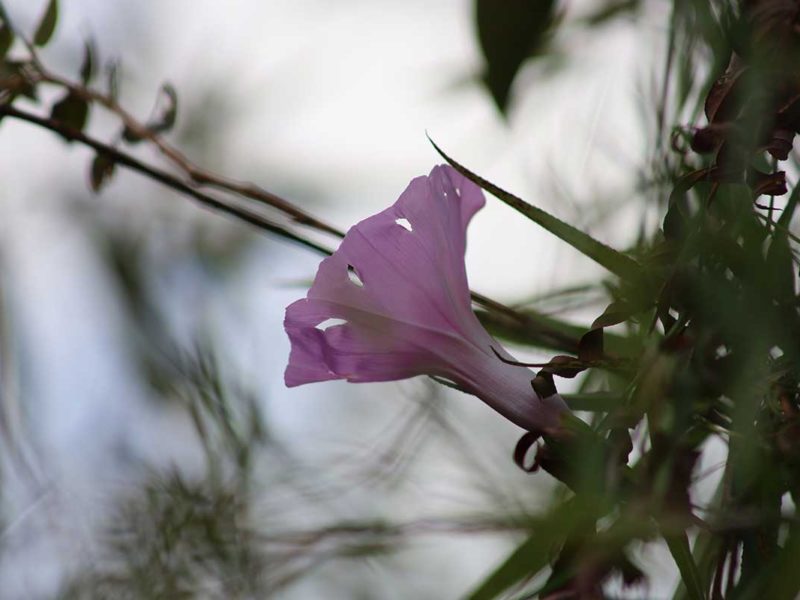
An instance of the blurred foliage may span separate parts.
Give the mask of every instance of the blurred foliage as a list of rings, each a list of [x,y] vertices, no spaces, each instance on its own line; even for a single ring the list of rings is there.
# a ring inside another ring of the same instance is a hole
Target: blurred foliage
[[[61,599],[186,598],[263,598],[265,593],[262,582],[266,561],[254,543],[254,532],[248,525],[248,500],[241,490],[207,486],[207,482],[189,482],[178,472],[164,475],[154,475],[133,497],[120,500],[111,521],[103,536],[104,555],[93,567],[82,572],[64,588],[60,595]]]
[[[484,81],[499,109],[503,112],[507,110],[511,88],[518,71],[525,61],[533,57],[543,55],[556,18],[556,0],[505,0],[501,2],[490,0],[476,0],[475,5],[478,36],[486,62]]]
[[[603,582],[615,572],[627,582],[637,581],[619,550],[661,534],[674,558],[683,582],[677,598],[795,598],[800,592],[800,581],[787,566],[800,561],[794,538],[796,512],[786,510],[784,499],[798,500],[798,453],[793,439],[798,431],[799,336],[796,236],[790,231],[799,191],[794,187],[779,214],[775,198],[790,190],[785,173],[774,166],[782,160],[797,174],[793,141],[800,128],[800,60],[800,2],[756,0],[737,6],[724,3],[674,2],[662,95],[653,102],[657,113],[658,169],[672,180],[663,228],[633,252],[643,275],[631,276],[610,261],[612,253],[581,239],[556,220],[444,156],[473,181],[619,276],[609,289],[613,302],[588,333],[623,322],[640,345],[625,369],[614,370],[621,393],[615,406],[599,405],[588,429],[579,424],[565,439],[550,439],[538,452],[535,466],[548,470],[582,496],[604,500],[568,514],[555,543],[560,551],[543,563],[535,536],[521,545],[475,593],[476,598],[495,598],[543,570],[551,570],[546,588],[522,597],[602,597]],[[712,436],[727,442],[728,454],[719,491],[710,506],[697,506],[690,500],[695,466]],[[571,539],[567,524],[588,515],[591,522],[611,518],[602,531],[592,526]],[[681,130],[680,118],[699,113],[686,107],[703,106],[707,125]],[[686,146],[664,144],[670,120],[687,141]],[[552,347],[534,325],[553,322],[536,317],[528,343]],[[597,543],[617,526],[625,533],[612,544]],[[543,371],[558,374],[563,362],[557,356]],[[686,536],[689,531],[699,532],[692,554]],[[635,442],[642,456],[628,461]],[[592,395],[577,398],[586,411]],[[531,439],[522,438],[521,454],[530,447]],[[601,367],[603,361],[590,361],[585,367]],[[629,528],[631,516],[644,521]],[[574,350],[580,358],[583,337]]]

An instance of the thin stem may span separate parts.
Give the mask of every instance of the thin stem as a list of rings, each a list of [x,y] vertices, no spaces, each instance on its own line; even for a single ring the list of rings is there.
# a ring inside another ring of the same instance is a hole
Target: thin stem
[[[233,216],[264,230],[297,243],[323,255],[330,255],[332,251],[283,227],[248,209],[229,204],[195,188],[165,171],[145,163],[130,155],[50,118],[41,117],[6,104],[0,106],[0,117],[6,116],[18,119],[57,133],[70,140],[75,141],[111,157],[114,162],[135,171],[185,195],[191,197],[207,207]],[[526,318],[515,310],[477,292],[472,291],[471,296],[473,301],[487,309],[519,320]]]
[[[141,174],[196,200],[207,207],[236,217],[259,228],[300,244],[322,254],[331,255],[330,250],[310,240],[304,238],[252,211],[245,208],[232,205],[194,188],[167,172],[147,164],[111,146],[93,139],[81,132],[50,118],[42,117],[20,110],[10,105],[0,105],[0,117],[7,116],[31,123],[57,133],[70,140],[78,142],[112,158],[114,162]]]
[[[330,256],[330,250],[244,208],[234,206],[197,189],[198,186],[207,186],[263,203],[284,213],[297,223],[340,238],[345,235],[341,230],[296,207],[290,202],[251,183],[237,181],[202,168],[193,163],[181,152],[148,127],[140,122],[119,104],[113,96],[76,83],[49,71],[40,59],[35,45],[20,35],[31,57],[31,66],[38,80],[62,87],[83,100],[98,104],[117,116],[125,127],[135,135],[153,144],[168,160],[185,174],[189,182],[182,181],[166,172],[146,164],[125,153],[51,119],[40,117],[14,108],[9,105],[0,105],[0,113],[38,125],[107,154],[117,162],[197,200],[209,207],[235,216],[260,228],[296,242],[320,253]],[[471,292],[472,300],[490,311],[508,316],[518,321],[531,323],[530,319],[515,310],[476,292]],[[558,332],[549,332],[557,337],[564,337]]]

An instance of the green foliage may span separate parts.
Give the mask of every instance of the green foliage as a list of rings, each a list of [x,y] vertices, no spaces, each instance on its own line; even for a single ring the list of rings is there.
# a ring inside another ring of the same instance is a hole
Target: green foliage
[[[500,596],[524,580],[534,577],[541,571],[549,567],[551,561],[570,534],[582,526],[581,519],[576,516],[587,513],[587,507],[580,506],[578,501],[572,501],[561,506],[531,523],[532,534],[516,548],[512,552],[500,566],[473,591],[468,596],[469,600],[490,600]]]
[[[643,278],[645,274],[639,264],[632,258],[596,240],[587,234],[539,208],[502,189],[477,175],[451,158],[432,142],[437,152],[457,170],[469,179],[522,214],[622,279],[639,280]]]
[[[97,193],[110,181],[114,173],[116,164],[111,156],[101,152],[96,155],[92,161],[90,169],[90,185],[93,191]]]
[[[681,580],[675,599],[792,599],[800,592],[800,538],[796,509],[786,510],[787,498],[800,503],[800,301],[797,287],[800,239],[792,229],[800,192],[795,183],[799,165],[792,145],[800,127],[800,84],[796,73],[800,48],[795,3],[761,0],[745,3],[673,1],[665,63],[651,79],[660,81],[645,107],[653,153],[642,160],[642,196],[659,211],[660,228],[645,224],[634,248],[618,250],[479,176],[433,146],[455,168],[479,186],[608,271],[604,281],[562,290],[513,308],[486,301],[476,315],[496,337],[558,354],[539,364],[532,386],[543,397],[555,392],[563,379],[579,377],[574,392],[562,395],[573,411],[585,412],[585,422],[570,414],[559,429],[526,433],[513,456],[528,471],[545,471],[561,483],[552,505],[515,527],[527,536],[472,593],[471,598],[485,600],[517,591],[527,597],[601,598],[612,579],[631,586],[648,577],[633,560],[642,546],[658,542],[669,548]],[[117,525],[107,530],[111,557],[74,581],[69,593],[116,597],[133,588],[140,597],[196,596],[208,581],[241,595],[264,593],[262,576],[268,560],[249,525],[250,493],[257,453],[271,441],[254,397],[230,386],[203,331],[194,347],[177,344],[148,284],[139,241],[125,238],[99,240],[131,322],[131,350],[155,399],[180,406],[192,421],[206,461],[204,476],[192,481],[174,472],[150,474],[143,493],[121,499]],[[0,9],[1,108],[23,95],[35,100],[40,83],[57,86],[61,93],[44,122],[69,139],[85,129],[91,106],[98,102],[121,119],[112,143],[94,145],[89,184],[95,192],[107,185],[117,166],[132,163],[121,151],[133,144],[155,145],[185,177],[173,183],[163,172],[145,168],[139,171],[197,198],[203,185],[235,195],[237,207],[263,200],[295,221],[335,235],[337,231],[256,188],[199,173],[159,137],[176,126],[178,93],[168,82],[161,86],[150,118],[140,123],[118,106],[117,65],[109,65],[105,92],[89,89],[100,62],[92,43],[85,44],[79,85],[49,78],[34,58],[8,59],[16,33]],[[486,62],[485,81],[499,110],[506,111],[516,76],[531,57],[542,56],[561,22],[556,1],[476,1],[476,26]],[[314,535],[366,534],[366,542],[343,544],[329,555],[362,559],[389,551],[399,539],[384,521],[340,525]],[[726,446],[721,481],[711,502],[696,499],[698,463],[711,444],[720,441]],[[588,29],[647,12],[641,1],[607,1],[570,25]],[[51,1],[32,39],[40,47],[50,40],[57,22],[58,3]],[[321,246],[241,212],[237,216],[324,252]],[[232,572],[243,587],[227,589],[219,581]],[[227,247],[234,256],[244,243],[237,237]],[[301,566],[281,581],[290,581],[306,572]],[[558,312],[543,309],[546,299]]]
[[[486,62],[484,81],[498,108],[503,112],[507,110],[511,88],[518,71],[526,60],[541,53],[547,42],[548,35],[556,17],[556,0],[504,0],[500,2],[492,0],[476,0],[475,5],[478,37]]]
[[[44,14],[40,21],[33,38],[34,44],[38,46],[45,46],[50,40],[55,31],[58,18],[58,0],[49,0]]]
[[[246,497],[240,491],[187,480],[177,472],[162,475],[154,474],[136,494],[121,499],[104,535],[106,554],[94,564],[92,569],[79,575],[62,590],[61,598],[65,600],[135,598],[253,598],[263,595],[262,576],[266,561],[254,543],[254,532],[246,524],[249,517]]]
[[[0,60],[4,59],[14,40],[14,35],[12,30],[4,21],[0,26]]]
[[[172,129],[176,121],[178,104],[177,92],[170,83],[164,83],[160,90],[158,99],[155,106],[153,115],[144,128],[146,134],[153,135],[167,132]],[[144,139],[143,133],[126,126],[122,134],[123,139],[127,142],[133,144],[140,142]]]
[[[465,176],[604,267],[618,278],[607,285],[612,302],[590,327],[573,327],[536,314],[518,319],[479,315],[493,333],[526,344],[574,352],[590,369],[585,390],[564,396],[573,409],[592,412],[591,434],[576,432],[553,439],[547,435],[534,464],[556,476],[580,497],[602,497],[619,507],[550,556],[551,582],[535,594],[558,593],[595,596],[612,573],[625,574],[625,551],[632,542],[662,538],[672,554],[681,577],[680,598],[794,598],[800,588],[800,579],[790,564],[798,559],[794,513],[787,517],[780,507],[787,493],[797,502],[797,444],[786,441],[798,432],[800,369],[800,303],[797,295],[798,239],[790,230],[799,197],[795,186],[775,222],[776,202],[760,203],[759,195],[782,195],[789,186],[772,161],[786,160],[800,122],[793,107],[799,92],[794,76],[799,44],[796,32],[780,38],[776,32],[789,27],[789,17],[769,10],[737,11],[727,5],[675,2],[663,94],[656,106],[661,165],[654,167],[671,181],[662,231],[652,232],[632,258],[605,246],[469,171],[442,153]],[[695,464],[711,438],[720,436],[729,446],[722,483],[692,550],[688,534],[700,521],[690,499]],[[504,595],[509,587],[537,575],[544,567],[542,551],[530,538],[478,588],[486,599]],[[709,125],[690,136],[691,149],[678,156],[664,141],[669,119],[680,119],[692,105],[704,108]],[[634,2],[607,6],[587,22],[595,24],[636,7]],[[609,351],[610,334],[597,336],[597,330],[620,323],[630,332]],[[646,426],[640,435],[650,444],[630,463],[631,429]],[[616,369],[607,357],[624,351],[619,342],[630,344],[624,369]],[[574,372],[551,368],[558,355],[539,372],[574,377]],[[711,64],[709,79],[701,86],[696,80],[704,62]],[[613,539],[605,559],[597,559],[596,547]],[[728,63],[732,51],[743,53],[750,52]],[[761,62],[763,53],[770,56],[771,64]]]

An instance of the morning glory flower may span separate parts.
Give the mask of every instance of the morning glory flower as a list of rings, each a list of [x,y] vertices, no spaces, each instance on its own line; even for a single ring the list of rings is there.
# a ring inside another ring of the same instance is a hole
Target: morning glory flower
[[[566,405],[558,394],[543,399],[535,393],[531,383],[535,374],[525,367],[510,364],[499,358],[514,359],[489,335],[473,313],[465,267],[466,227],[473,216],[486,202],[480,188],[448,166],[436,166],[428,176],[415,177],[394,205],[350,228],[336,253],[322,261],[307,297],[287,306],[284,326],[292,344],[284,382],[290,387],[313,382],[342,379],[352,382],[373,382],[398,380],[425,374],[444,378],[477,397],[511,421],[528,430],[539,432],[557,427]]]

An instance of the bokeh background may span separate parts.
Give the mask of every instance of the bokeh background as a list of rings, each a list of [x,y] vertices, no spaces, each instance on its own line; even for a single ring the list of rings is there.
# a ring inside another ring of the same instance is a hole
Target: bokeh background
[[[304,295],[320,257],[196,205],[139,177],[120,171],[99,196],[87,189],[90,153],[28,125],[6,119],[0,126],[0,232],[3,416],[0,598],[119,597],[123,589],[145,597],[156,579],[203,597],[366,598],[454,598],[464,594],[491,571],[520,538],[504,517],[538,513],[554,488],[548,475],[524,475],[509,458],[520,431],[476,400],[420,380],[359,386],[333,382],[287,390],[281,381],[289,346],[281,326],[284,306]],[[169,137],[197,163],[233,177],[256,182],[343,229],[393,202],[411,178],[442,162],[426,138],[426,132],[450,154],[484,176],[616,247],[627,247],[657,215],[640,196],[657,126],[650,108],[662,76],[668,8],[655,2],[589,27],[587,19],[607,5],[595,0],[565,2],[558,30],[545,56],[526,65],[515,82],[508,116],[501,115],[480,80],[483,64],[475,30],[474,7],[468,0],[229,0],[63,0],[57,36],[41,55],[54,71],[73,75],[80,64],[84,38],[93,37],[102,58],[120,62],[122,104],[145,119],[164,80],[173,83],[179,94],[178,122]],[[467,266],[472,289],[510,304],[534,301],[541,310],[579,318],[593,313],[565,300],[546,300],[547,291],[600,279],[596,267],[498,202],[489,202],[470,227]],[[663,575],[636,597],[663,598],[676,579],[661,548],[643,547],[639,560]],[[19,29],[33,31],[46,3],[29,0],[5,0],[5,7]],[[118,125],[97,112],[88,130],[109,139]],[[145,148],[136,151],[149,160],[159,159]]]

